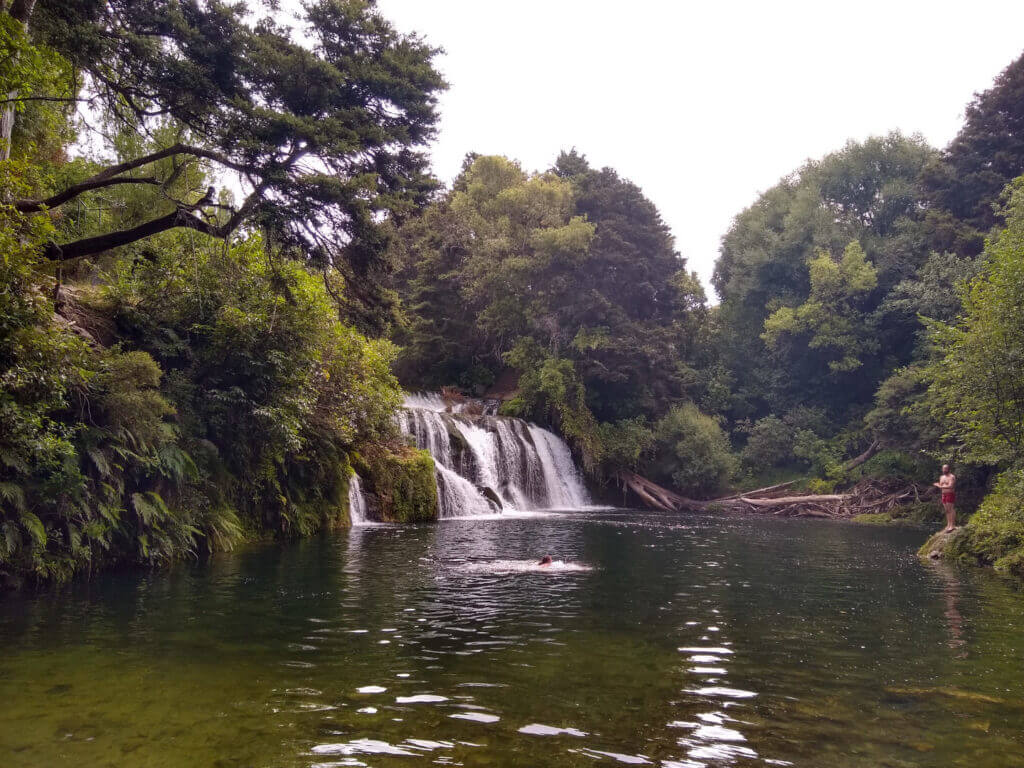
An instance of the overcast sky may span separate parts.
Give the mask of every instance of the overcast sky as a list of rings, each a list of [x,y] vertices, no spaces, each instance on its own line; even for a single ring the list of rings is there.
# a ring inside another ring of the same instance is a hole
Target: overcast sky
[[[958,2],[748,2],[637,0],[526,0],[498,3],[486,0],[379,0],[379,8],[402,31],[417,31],[446,52],[436,61],[451,87],[442,98],[440,132],[432,151],[435,174],[447,182],[454,178],[467,151],[502,154],[521,161],[526,170],[548,169],[561,149],[577,148],[597,167],[610,166],[639,185],[660,210],[676,237],[677,248],[708,286],[721,237],[735,215],[802,162],[841,147],[847,141],[894,130],[922,134],[932,145],[944,146],[959,130],[965,104],[1024,50],[1024,2],[1017,0]]]

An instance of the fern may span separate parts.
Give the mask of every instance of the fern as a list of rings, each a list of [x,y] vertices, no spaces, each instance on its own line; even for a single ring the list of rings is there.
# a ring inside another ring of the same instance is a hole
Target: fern
[[[7,503],[16,511],[21,512],[25,511],[27,507],[24,490],[20,485],[10,482],[0,482],[0,499]]]
[[[45,547],[48,539],[45,526],[37,515],[31,512],[26,511],[21,513],[19,518],[22,525],[29,534],[31,538],[39,548]]]

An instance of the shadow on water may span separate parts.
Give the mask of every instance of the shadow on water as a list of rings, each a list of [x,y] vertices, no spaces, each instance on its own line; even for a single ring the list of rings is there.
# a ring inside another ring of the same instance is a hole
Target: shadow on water
[[[457,520],[424,527],[369,527],[283,546],[267,545],[162,572],[109,574],[59,593],[7,600],[0,609],[0,765],[156,766],[398,766],[429,762],[480,766],[646,764],[668,768],[731,765],[933,766],[969,765],[975,768],[1021,765],[1024,752],[1024,598],[990,575],[919,563],[913,555],[922,533],[800,521],[668,516],[615,509],[507,519]],[[546,553],[582,568],[531,569],[529,563]]]

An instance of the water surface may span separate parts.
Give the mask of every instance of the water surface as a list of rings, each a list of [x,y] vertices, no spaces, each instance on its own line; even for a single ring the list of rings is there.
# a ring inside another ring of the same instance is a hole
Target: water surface
[[[671,516],[612,510],[505,519],[455,520],[424,527],[369,527],[286,546],[268,545],[163,572],[116,572],[56,594],[4,600],[0,608],[0,765],[12,768],[65,765],[91,766],[618,766],[972,766],[1024,766],[1024,596],[990,574],[919,564],[913,554],[925,533],[806,521]],[[549,552],[563,565],[535,570],[528,562]]]

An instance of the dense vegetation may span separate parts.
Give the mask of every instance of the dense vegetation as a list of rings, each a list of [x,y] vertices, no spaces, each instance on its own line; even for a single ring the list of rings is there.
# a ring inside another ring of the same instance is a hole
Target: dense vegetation
[[[543,172],[529,172],[507,157],[470,155],[449,190],[429,177],[423,146],[432,136],[441,81],[424,41],[396,33],[368,0],[313,0],[293,27],[233,5],[193,0],[14,0],[0,6],[0,206],[0,576],[10,581],[60,579],[113,562],[160,562],[262,535],[299,535],[346,522],[346,488],[355,465],[391,520],[426,520],[438,514],[429,460],[397,439],[393,418],[402,386],[500,396],[503,412],[549,424],[566,436],[594,483],[607,484],[626,468],[692,495],[710,496],[730,487],[801,474],[815,490],[849,483],[851,456],[868,459],[857,471],[928,481],[939,460],[955,462],[968,505],[985,499],[956,544],[956,554],[1021,572],[1024,564],[1024,377],[1024,56],[969,105],[963,130],[944,151],[898,133],[856,142],[798,168],[738,215],[723,240],[713,282],[722,303],[711,307],[656,208],[635,184],[569,150]]]
[[[399,36],[367,3],[326,0],[307,5],[303,40],[271,21],[251,19],[243,7],[199,2],[48,2],[11,3],[0,17],[4,52],[0,91],[7,94],[0,224],[0,575],[11,581],[58,579],[118,561],[155,563],[197,552],[228,548],[247,536],[303,534],[346,522],[350,457],[365,448],[384,454],[396,440],[393,414],[400,401],[392,343],[363,334],[388,324],[392,307],[383,284],[388,222],[402,216],[431,186],[420,147],[433,130],[435,93],[443,85],[430,63],[433,51],[414,38]]]

